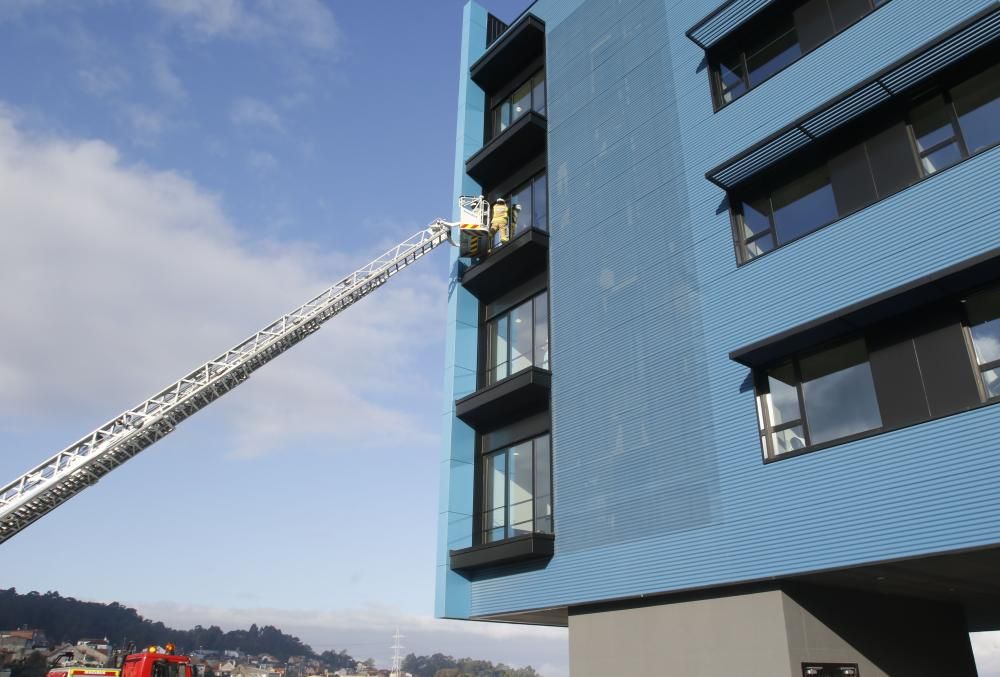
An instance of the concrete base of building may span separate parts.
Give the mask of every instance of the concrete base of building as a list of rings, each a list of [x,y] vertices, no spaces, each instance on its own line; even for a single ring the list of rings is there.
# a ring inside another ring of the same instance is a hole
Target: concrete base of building
[[[811,585],[782,584],[772,589],[739,592],[722,596],[592,608],[569,612],[570,673],[575,677],[594,677],[610,675],[659,675],[683,677],[802,677],[806,675],[842,677],[853,667],[859,677],[941,677],[974,677],[977,673],[962,607],[952,604]]]

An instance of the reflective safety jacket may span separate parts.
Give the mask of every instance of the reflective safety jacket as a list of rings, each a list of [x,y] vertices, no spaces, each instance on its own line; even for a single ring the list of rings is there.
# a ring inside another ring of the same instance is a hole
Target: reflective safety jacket
[[[491,217],[491,227],[495,229],[505,226],[508,221],[508,206],[502,202],[498,204],[494,205]]]

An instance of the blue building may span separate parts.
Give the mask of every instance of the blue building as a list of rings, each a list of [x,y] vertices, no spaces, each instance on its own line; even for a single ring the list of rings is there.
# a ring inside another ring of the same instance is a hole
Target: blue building
[[[568,626],[573,675],[975,675],[968,631],[1000,629],[1000,406],[1000,295],[1000,2],[982,0],[538,0],[508,26],[470,2],[463,23],[454,193],[507,199],[517,216],[511,239],[480,260],[452,261],[436,613],[441,617]]]

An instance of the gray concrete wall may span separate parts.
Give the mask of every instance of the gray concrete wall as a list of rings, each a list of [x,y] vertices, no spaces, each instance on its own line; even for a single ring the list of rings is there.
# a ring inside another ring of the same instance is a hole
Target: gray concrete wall
[[[696,601],[569,616],[570,673],[574,677],[606,677],[610,675],[637,675],[719,677],[792,677],[785,627],[782,593],[773,591]]]
[[[587,613],[569,613],[570,664],[572,677],[605,677],[609,675],[646,675],[692,677],[802,677],[802,663],[857,663],[861,677],[973,677],[977,674],[962,610],[956,605],[815,586],[787,585],[777,590]]]

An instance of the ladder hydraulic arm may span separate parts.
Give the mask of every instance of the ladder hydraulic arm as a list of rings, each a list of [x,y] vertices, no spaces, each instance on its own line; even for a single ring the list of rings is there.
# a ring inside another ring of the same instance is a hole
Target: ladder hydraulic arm
[[[0,489],[0,544],[174,430],[175,426],[245,381],[249,375],[320,328],[322,324],[381,286],[394,275],[444,242],[451,240],[451,229],[460,224],[437,220],[421,231],[396,246],[304,304],[283,315],[236,346],[204,364],[143,402],[114,418]]]

